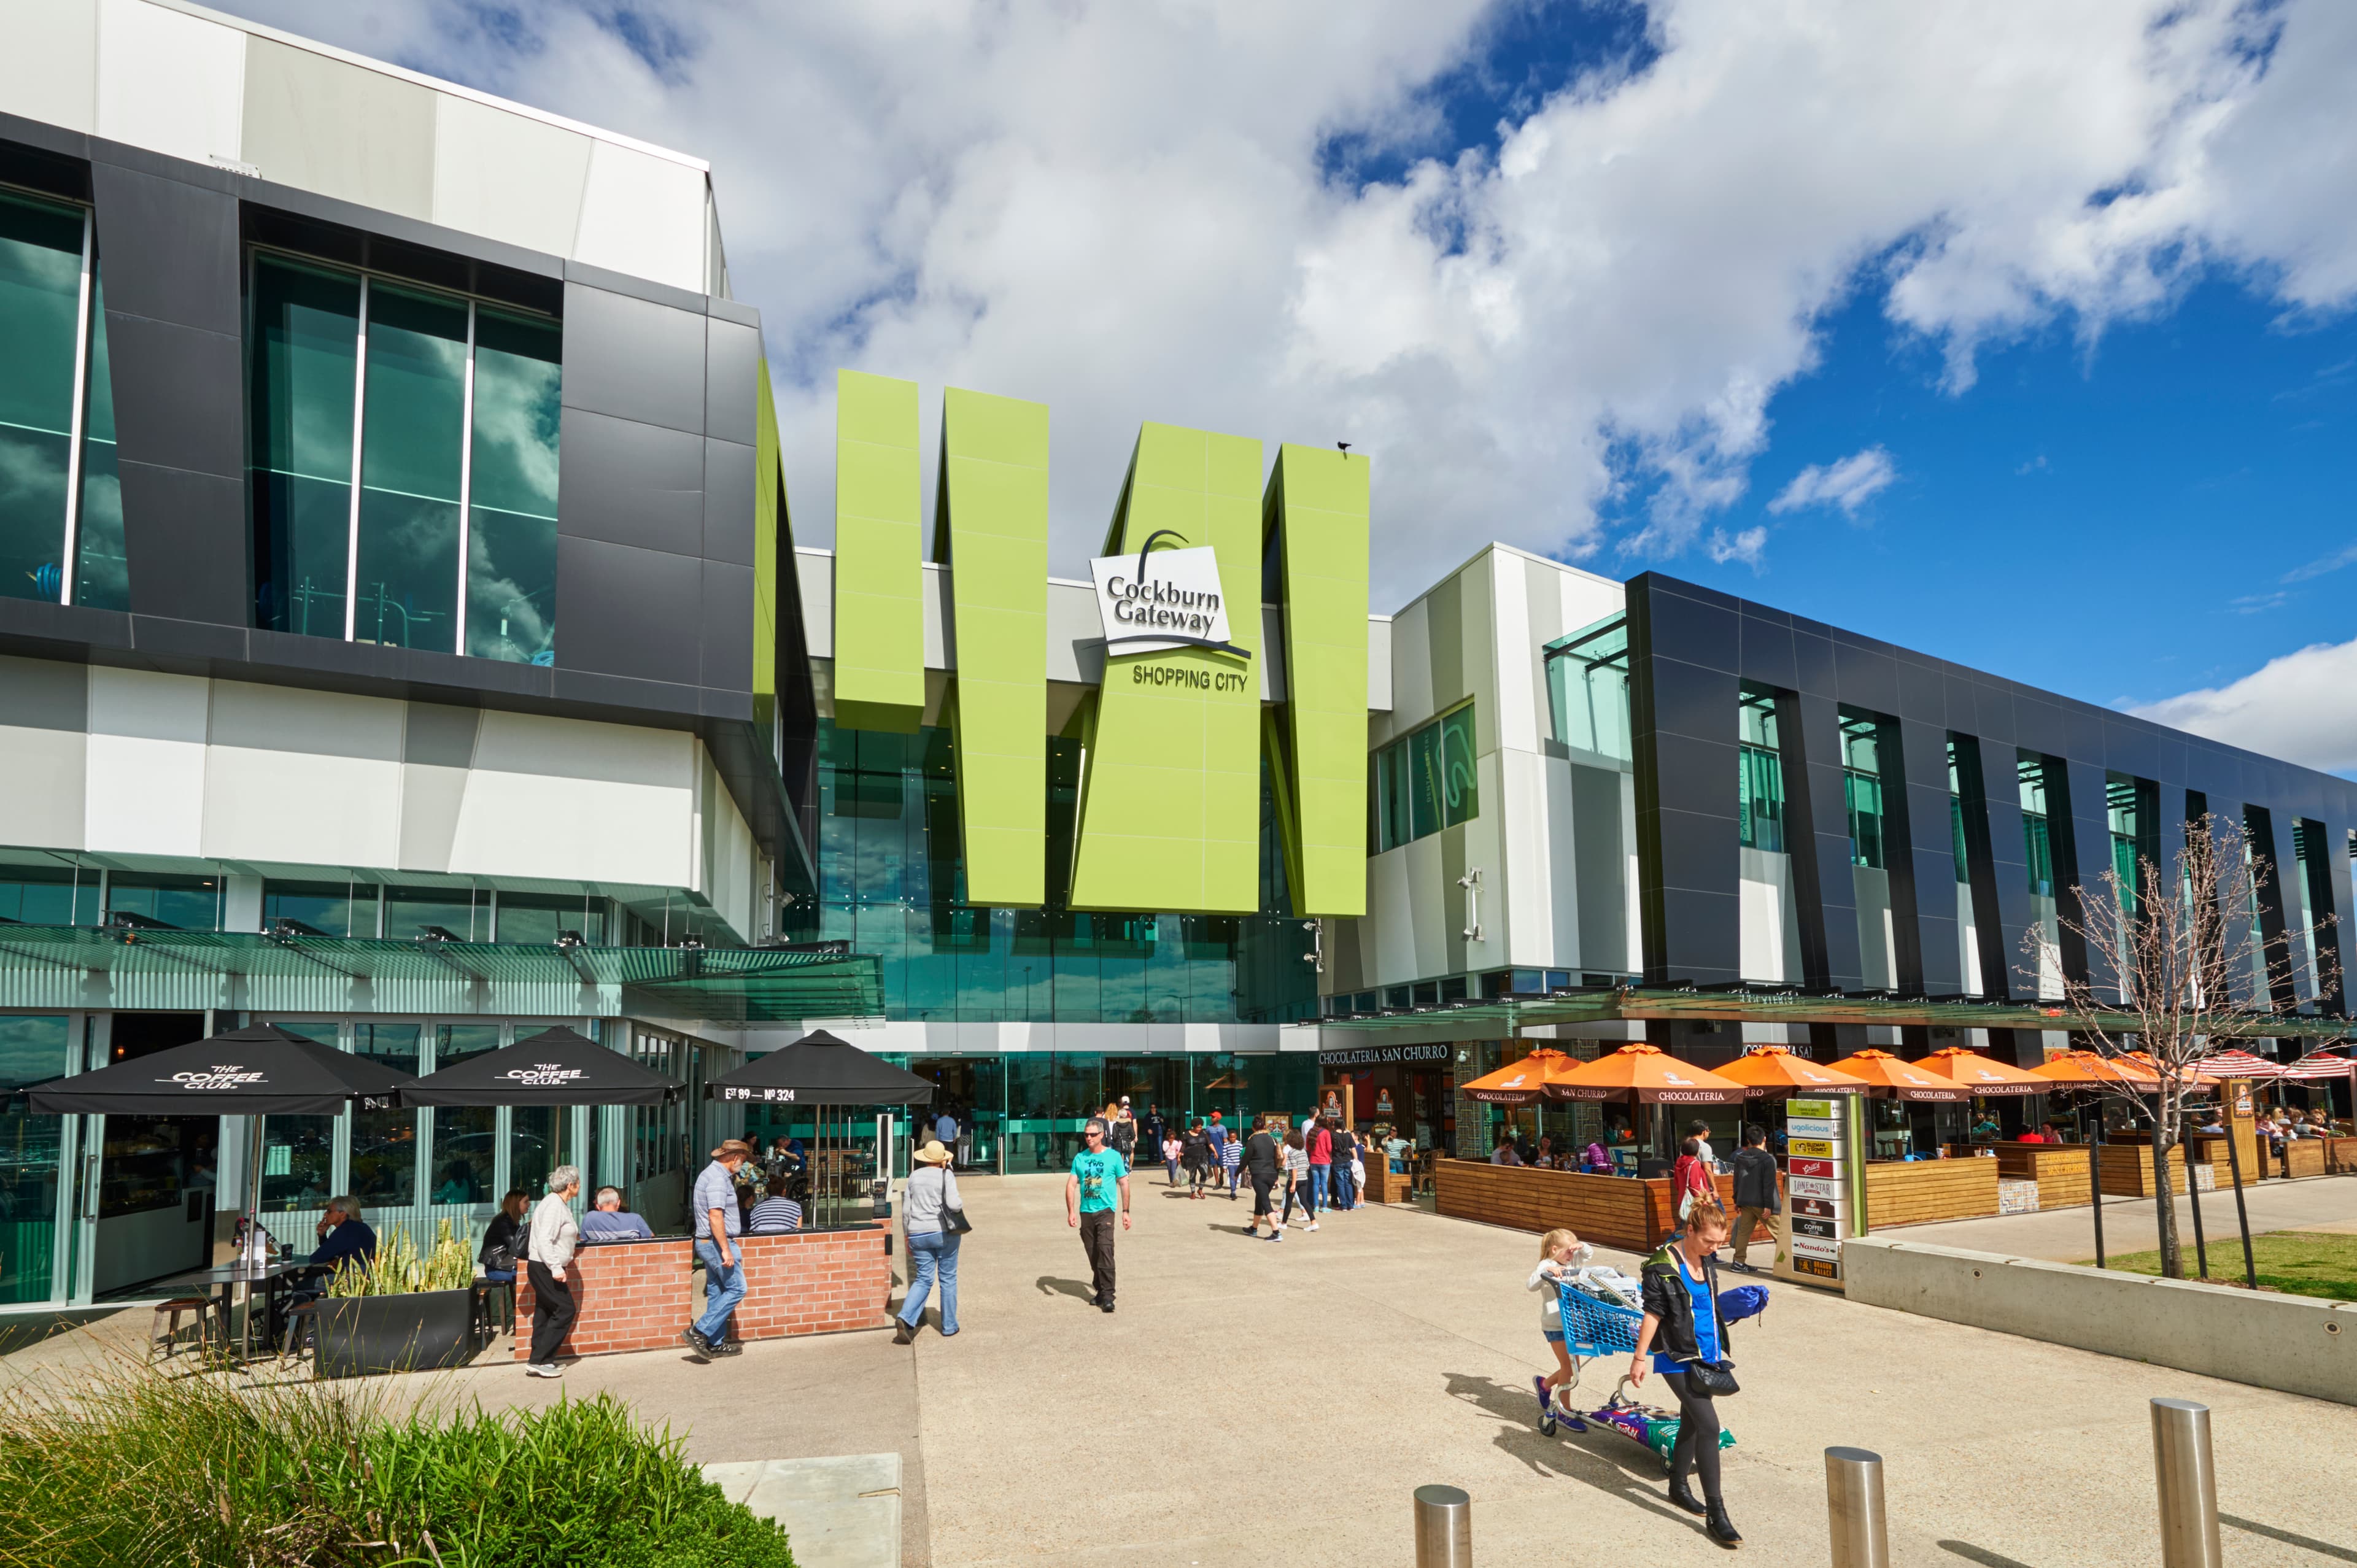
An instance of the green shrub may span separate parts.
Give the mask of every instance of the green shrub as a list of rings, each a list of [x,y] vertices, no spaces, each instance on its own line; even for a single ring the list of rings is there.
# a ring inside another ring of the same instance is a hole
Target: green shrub
[[[44,1392],[16,1392],[0,1403],[0,1564],[9,1568],[109,1568],[134,1563],[193,1568],[384,1568],[414,1564],[481,1568],[792,1568],[785,1533],[703,1481],[672,1436],[640,1429],[611,1397],[494,1414],[469,1408],[389,1414],[378,1398],[345,1390],[230,1388],[209,1377],[172,1380],[142,1370]]]

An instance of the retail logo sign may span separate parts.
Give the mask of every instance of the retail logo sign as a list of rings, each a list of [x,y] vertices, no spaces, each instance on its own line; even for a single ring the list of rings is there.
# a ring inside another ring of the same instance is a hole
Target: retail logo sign
[[[1443,1062],[1450,1058],[1450,1047],[1444,1044],[1368,1047],[1322,1050],[1318,1054],[1320,1068],[1377,1065],[1413,1062]]]
[[[565,1086],[587,1078],[586,1069],[566,1068],[558,1063],[541,1063],[527,1069],[511,1069],[501,1075],[503,1079],[514,1081],[521,1086],[548,1088]]]
[[[1093,559],[1092,572],[1109,657],[1200,647],[1249,660],[1251,651],[1233,644],[1215,549],[1209,546],[1188,547],[1175,530],[1157,530],[1136,553]],[[1163,539],[1178,540],[1181,547],[1155,551],[1155,543]],[[1243,677],[1234,675],[1234,690],[1243,690]]]
[[[797,1091],[791,1089],[761,1088],[750,1088],[739,1086],[721,1086],[718,1097],[724,1101],[777,1103],[794,1103]]]
[[[182,1090],[199,1091],[236,1090],[266,1082],[265,1074],[259,1070],[247,1070],[240,1064],[216,1065],[205,1071],[186,1071],[175,1074],[167,1080]]]

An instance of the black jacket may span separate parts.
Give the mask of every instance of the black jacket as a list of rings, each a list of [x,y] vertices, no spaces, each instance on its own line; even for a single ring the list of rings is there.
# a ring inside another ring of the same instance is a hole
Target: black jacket
[[[1777,1179],[1778,1169],[1774,1157],[1762,1149],[1747,1147],[1738,1151],[1732,1161],[1734,1203],[1736,1207],[1761,1208],[1772,1213],[1781,1213]]]
[[[1641,1270],[1642,1309],[1661,1321],[1652,1348],[1682,1362],[1700,1359],[1694,1316],[1694,1303],[1684,1278],[1674,1242],[1667,1242],[1645,1261]],[[1714,1303],[1718,1294],[1715,1254],[1706,1254],[1703,1276]],[[1729,1355],[1724,1322],[1718,1323],[1720,1360]]]

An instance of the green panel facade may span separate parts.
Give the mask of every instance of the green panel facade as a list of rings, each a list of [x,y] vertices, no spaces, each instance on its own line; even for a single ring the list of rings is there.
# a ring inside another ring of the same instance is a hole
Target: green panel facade
[[[1243,913],[1258,908],[1259,764],[1260,441],[1148,423],[1142,428],[1106,546],[1107,553],[1137,551],[1157,531],[1171,531],[1182,545],[1215,548],[1232,642],[1254,657],[1192,648],[1111,657],[1091,723],[1071,904],[1082,909],[1138,908]]]
[[[1273,538],[1281,569],[1287,682],[1278,773],[1289,884],[1298,914],[1355,918],[1365,913],[1364,803],[1367,798],[1367,620],[1369,602],[1369,461],[1337,451],[1286,444],[1281,449],[1264,499],[1264,528]]]
[[[1047,726],[1046,689],[1048,536],[1049,412],[1044,404],[949,388],[944,396],[937,554],[949,564],[958,655],[952,723],[967,899],[977,905],[1032,908],[1045,900]]]
[[[834,690],[837,722],[852,727],[910,733],[922,722],[924,696],[918,385],[911,381],[839,371],[834,635]]]

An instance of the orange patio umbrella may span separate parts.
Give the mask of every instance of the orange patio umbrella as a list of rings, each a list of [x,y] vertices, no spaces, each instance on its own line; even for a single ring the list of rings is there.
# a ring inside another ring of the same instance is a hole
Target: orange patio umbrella
[[[2112,1084],[2139,1090],[2158,1088],[2159,1077],[2141,1064],[2124,1057],[2106,1057],[2091,1050],[2078,1049],[2062,1053],[2029,1071],[2055,1085]]]
[[[1789,1094],[1862,1092],[1869,1086],[1862,1079],[1832,1065],[1817,1063],[1798,1056],[1781,1044],[1760,1045],[1733,1062],[1713,1069],[1717,1076],[1745,1085],[1749,1096],[1755,1099]]]
[[[1933,1052],[1912,1066],[1923,1072],[1950,1080],[1974,1094],[1983,1096],[2011,1096],[2047,1092],[2054,1083],[2030,1071],[1962,1047],[1948,1047]]]
[[[1920,1065],[1910,1063],[1885,1050],[1867,1048],[1836,1060],[1833,1065],[1867,1082],[1870,1093],[1894,1099],[1921,1101],[1953,1102],[1968,1100],[1970,1092],[1950,1079],[1924,1071]]]
[[[2222,1076],[2207,1072],[2190,1065],[2180,1070],[2179,1076],[2183,1082],[2193,1088],[2211,1088],[2224,1080]],[[2157,1083],[2164,1077],[2163,1069],[2149,1052],[2140,1050],[2123,1053],[2121,1059],[2135,1064],[2152,1076]]]
[[[1572,1067],[1580,1065],[1575,1058],[1556,1050],[1539,1048],[1518,1060],[1462,1085],[1459,1091],[1480,1102],[1524,1107],[1541,1099],[1550,1083]]]
[[[1544,1092],[1557,1099],[1599,1101],[1619,1101],[1647,1104],[1738,1104],[1749,1094],[1747,1085],[1676,1058],[1650,1045],[1631,1044],[1548,1079]]]

